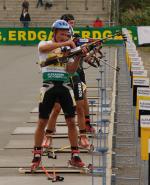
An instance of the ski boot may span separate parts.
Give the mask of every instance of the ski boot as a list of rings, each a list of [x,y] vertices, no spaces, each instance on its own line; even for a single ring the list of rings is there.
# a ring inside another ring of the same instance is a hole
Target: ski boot
[[[95,133],[95,128],[91,125],[90,120],[90,118],[88,114],[86,117],[85,115],[85,119],[86,131],[88,133]]]
[[[79,146],[84,149],[87,149],[89,153],[90,152],[93,152],[94,150],[94,146],[92,143],[91,145],[86,134],[80,134]]]
[[[79,156],[79,152],[80,154],[79,150],[72,150],[72,152],[71,161],[70,159],[68,163],[69,165],[69,166],[77,168],[85,168],[85,162],[84,164]]]
[[[86,133],[82,134],[80,132],[79,141],[79,146],[81,146],[83,148],[89,148],[90,144],[87,136]]]
[[[35,147],[33,151],[32,152],[34,155],[31,166],[31,172],[33,172],[40,166],[41,162],[41,157],[43,152],[42,151],[41,147]]]
[[[86,123],[86,132],[89,133],[95,133],[95,129],[90,123]]]

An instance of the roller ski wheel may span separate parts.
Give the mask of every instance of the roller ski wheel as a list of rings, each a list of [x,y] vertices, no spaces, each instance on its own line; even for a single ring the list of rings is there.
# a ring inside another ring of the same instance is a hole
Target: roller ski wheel
[[[57,155],[55,153],[49,152],[48,152],[47,156],[49,157],[47,158],[56,159],[57,159]]]
[[[79,146],[83,148],[89,148],[90,146],[90,144],[87,136],[85,135],[87,134],[80,134],[79,141]]]

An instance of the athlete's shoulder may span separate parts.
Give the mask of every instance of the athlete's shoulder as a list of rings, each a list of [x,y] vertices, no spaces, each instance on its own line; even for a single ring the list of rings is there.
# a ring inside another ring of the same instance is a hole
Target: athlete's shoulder
[[[48,40],[50,41],[40,41],[38,45],[38,48],[44,45],[52,43],[52,40]]]

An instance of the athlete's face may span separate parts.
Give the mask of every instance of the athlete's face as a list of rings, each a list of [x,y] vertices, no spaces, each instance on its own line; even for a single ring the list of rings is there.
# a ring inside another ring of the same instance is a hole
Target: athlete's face
[[[68,23],[71,27],[74,27],[75,25],[75,20],[69,20]]]
[[[69,30],[57,30],[56,33],[56,41],[59,42],[64,42],[68,40],[69,40]]]

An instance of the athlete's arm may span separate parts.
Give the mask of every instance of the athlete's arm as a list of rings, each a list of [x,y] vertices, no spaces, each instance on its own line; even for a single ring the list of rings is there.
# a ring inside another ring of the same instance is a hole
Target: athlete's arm
[[[75,57],[73,62],[69,62],[67,63],[66,70],[68,73],[72,73],[76,72],[77,68],[78,69],[81,58],[82,57],[78,55],[78,56]]]
[[[75,48],[76,47],[73,41],[71,40],[67,40],[69,41],[61,42],[52,42],[39,46],[39,51],[43,53],[46,53],[51,51],[57,48],[59,48],[65,46],[70,46],[71,48]]]
[[[66,70],[68,73],[72,73],[76,72],[77,68],[78,69],[80,62],[80,61],[82,57],[86,56],[86,55],[88,52],[87,48],[85,47],[87,46],[83,47],[82,48],[82,54],[80,54],[75,57],[74,56],[74,61],[72,62],[68,62],[67,65]]]

